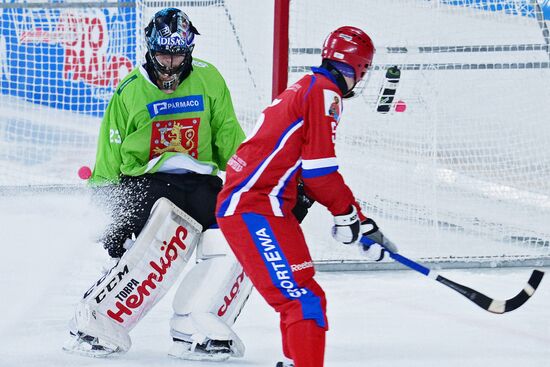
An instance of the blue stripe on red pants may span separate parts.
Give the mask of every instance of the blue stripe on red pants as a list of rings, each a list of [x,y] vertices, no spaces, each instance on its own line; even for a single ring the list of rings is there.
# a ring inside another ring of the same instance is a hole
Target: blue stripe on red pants
[[[268,272],[273,286],[277,288],[284,297],[292,301],[297,300],[301,305],[303,319],[307,319],[314,320],[319,327],[326,328],[326,321],[321,298],[309,289],[305,287],[300,287],[294,277],[288,261],[266,217],[253,213],[246,213],[241,215],[245,223],[257,249],[260,254],[264,264],[265,268]]]

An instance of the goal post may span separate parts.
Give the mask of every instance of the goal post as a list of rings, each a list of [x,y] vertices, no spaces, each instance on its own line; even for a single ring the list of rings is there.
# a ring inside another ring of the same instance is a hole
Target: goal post
[[[286,89],[288,81],[289,51],[289,20],[290,0],[274,0],[274,5],[273,58],[273,76],[272,99],[273,99]]]

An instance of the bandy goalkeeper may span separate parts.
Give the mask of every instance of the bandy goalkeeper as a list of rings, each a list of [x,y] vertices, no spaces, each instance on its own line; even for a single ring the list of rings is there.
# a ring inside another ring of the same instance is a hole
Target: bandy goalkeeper
[[[217,195],[223,184],[217,173],[225,169],[227,162],[245,136],[236,118],[229,91],[222,76],[212,64],[192,57],[196,37],[199,33],[185,13],[175,8],[166,8],[156,13],[144,31],[147,47],[146,62],[132,71],[118,86],[108,106],[101,125],[95,166],[90,182],[101,197],[107,200],[112,210],[112,220],[101,241],[113,260],[102,276],[83,296],[70,323],[70,340],[63,346],[66,351],[93,356],[103,356],[126,352],[131,346],[129,332],[166,293],[175,282],[195,251],[197,262],[180,283],[173,301],[173,315],[170,321],[170,332],[173,342],[169,354],[176,358],[219,361],[244,355],[244,345],[231,328],[253,288],[217,227],[214,213]]]

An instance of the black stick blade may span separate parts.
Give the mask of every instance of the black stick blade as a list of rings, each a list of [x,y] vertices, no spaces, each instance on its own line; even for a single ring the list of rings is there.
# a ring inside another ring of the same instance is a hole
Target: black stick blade
[[[450,280],[440,275],[437,276],[436,280],[441,283],[461,294],[480,307],[490,312],[497,314],[513,311],[521,306],[532,296],[539,285],[544,275],[544,272],[538,270],[534,270],[531,275],[526,285],[521,292],[511,299],[505,300],[496,300],[468,287]]]
[[[523,290],[514,297],[506,301],[505,304],[504,311],[501,313],[512,311],[518,308],[524,304],[534,293],[543,279],[544,272],[538,270],[534,270],[531,275],[526,285]]]

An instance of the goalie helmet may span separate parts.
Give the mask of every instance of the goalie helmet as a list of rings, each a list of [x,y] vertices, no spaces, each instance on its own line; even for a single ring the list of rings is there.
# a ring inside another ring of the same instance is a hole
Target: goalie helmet
[[[323,45],[322,54],[322,58],[350,65],[354,70],[355,85],[363,78],[372,62],[375,52],[375,48],[370,38],[365,32],[358,28],[351,26],[342,26],[330,33],[327,37]]]
[[[179,83],[191,71],[192,55],[195,35],[199,34],[196,28],[194,27],[186,14],[180,10],[175,8],[166,8],[157,12],[153,17],[145,29],[145,33],[148,52],[147,61],[154,70],[158,77],[161,75],[169,77],[168,81],[164,80],[163,83],[173,83],[177,78]],[[158,59],[164,60],[167,58],[171,62],[162,62]],[[182,61],[174,65],[174,60]],[[171,87],[168,84],[163,87]]]

